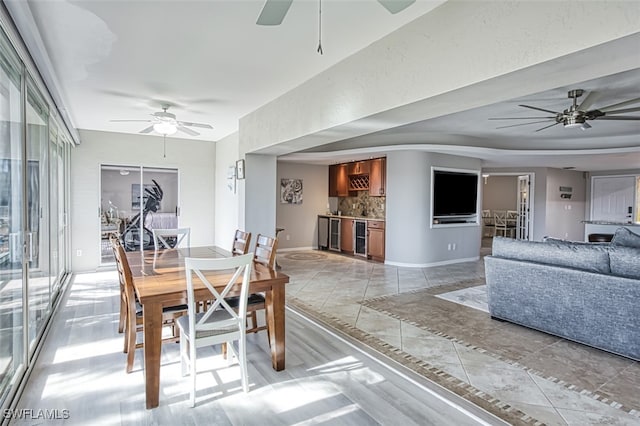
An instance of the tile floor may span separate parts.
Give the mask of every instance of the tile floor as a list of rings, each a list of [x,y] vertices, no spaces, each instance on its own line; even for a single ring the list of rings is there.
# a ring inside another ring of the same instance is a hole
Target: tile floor
[[[607,377],[606,383],[584,383],[589,380],[588,371],[571,370],[573,364],[558,362],[554,368],[563,368],[561,379],[545,373],[544,360],[533,356],[523,357],[515,363],[508,347],[505,354],[486,346],[480,347],[459,338],[423,326],[410,318],[421,313],[408,311],[401,318],[367,306],[373,299],[413,293],[428,289],[436,295],[442,287],[442,293],[465,287],[464,283],[484,281],[484,265],[483,260],[430,268],[400,268],[324,251],[280,252],[278,262],[291,279],[287,292],[288,304],[381,351],[391,358],[420,373],[504,419],[515,424],[586,425],[608,424],[640,426],[640,363],[618,357],[585,360],[591,370]],[[561,360],[569,345],[579,352],[583,346],[508,323],[497,323],[497,327],[508,328],[515,346],[533,338],[554,345],[554,353]],[[455,322],[461,309],[471,309],[449,301],[434,298],[432,314],[442,322]],[[485,333],[490,333],[492,320],[464,324],[482,337]],[[611,395],[632,395],[623,403],[612,399]],[[583,358],[591,356],[594,350],[584,347]],[[473,310],[487,317],[487,313]]]

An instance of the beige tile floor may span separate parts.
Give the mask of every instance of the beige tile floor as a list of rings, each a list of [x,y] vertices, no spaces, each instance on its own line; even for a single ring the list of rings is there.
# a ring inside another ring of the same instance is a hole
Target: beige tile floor
[[[525,423],[543,423],[551,425],[640,425],[640,413],[637,406],[625,410],[613,401],[601,400],[577,387],[572,390],[570,384],[550,380],[516,364],[503,361],[476,348],[440,336],[380,312],[361,305],[363,301],[380,296],[397,294],[485,277],[483,260],[430,268],[400,268],[324,251],[281,252],[277,259],[283,271],[292,278],[287,290],[288,303],[295,306],[307,306],[312,310],[350,326],[366,340],[368,335],[421,362],[424,367],[433,367],[476,389],[496,406],[511,407],[524,414]],[[638,363],[631,362],[628,378],[621,386],[629,387],[629,392],[640,393],[640,382],[634,377],[639,368]],[[489,249],[483,249],[483,254],[487,254]],[[452,303],[452,313],[457,305]]]

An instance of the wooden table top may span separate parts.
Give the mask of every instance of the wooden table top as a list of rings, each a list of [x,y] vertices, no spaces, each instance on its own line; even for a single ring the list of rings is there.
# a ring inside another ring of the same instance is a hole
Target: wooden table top
[[[128,252],[127,256],[134,280],[134,287],[142,304],[159,298],[166,299],[184,299],[186,290],[186,277],[184,263],[185,257],[210,258],[219,258],[228,257],[229,254],[213,246],[197,247],[161,250],[156,253],[153,249],[142,252]],[[250,281],[250,292],[263,291],[275,283],[288,283],[289,276],[271,269],[261,264],[253,263]],[[223,287],[227,284],[232,271],[215,271],[204,274],[215,287]],[[194,290],[205,289],[204,285],[198,280],[194,280]]]

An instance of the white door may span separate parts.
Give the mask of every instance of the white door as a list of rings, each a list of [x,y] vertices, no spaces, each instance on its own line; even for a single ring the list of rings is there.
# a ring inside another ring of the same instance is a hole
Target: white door
[[[516,234],[517,239],[530,240],[530,195],[530,175],[523,175],[518,177],[518,191],[517,202],[518,216]]]
[[[591,220],[618,222],[626,222],[631,220],[634,202],[635,176],[617,176],[615,177],[593,177],[592,182],[592,197]]]

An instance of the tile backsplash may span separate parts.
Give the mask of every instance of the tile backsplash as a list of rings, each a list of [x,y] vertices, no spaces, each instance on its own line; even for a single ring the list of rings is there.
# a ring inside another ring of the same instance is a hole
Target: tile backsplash
[[[342,213],[342,215],[359,217],[364,216],[377,219],[385,219],[385,209],[386,197],[370,196],[368,191],[359,191],[357,196],[353,197],[338,197],[338,208]]]

